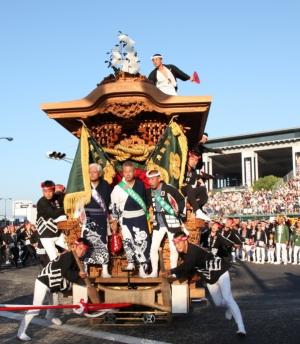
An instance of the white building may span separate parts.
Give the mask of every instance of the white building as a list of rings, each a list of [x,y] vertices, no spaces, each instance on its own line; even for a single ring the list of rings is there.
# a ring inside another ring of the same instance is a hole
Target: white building
[[[24,200],[15,200],[17,201],[13,201],[13,214],[14,218],[25,218],[32,223],[36,223],[37,211],[36,206],[32,201]]]
[[[285,129],[226,137],[214,138],[209,140],[205,146],[212,148],[218,148],[222,150],[223,154],[209,153],[203,153],[203,161],[207,172],[216,176],[214,180],[209,180],[209,189],[215,189],[236,186],[251,186],[258,178],[270,175],[274,175],[279,177],[292,176],[300,176],[300,128]]]

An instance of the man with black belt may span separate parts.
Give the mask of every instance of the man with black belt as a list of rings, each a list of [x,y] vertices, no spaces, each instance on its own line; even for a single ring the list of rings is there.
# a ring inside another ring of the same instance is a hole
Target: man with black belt
[[[147,219],[146,192],[143,182],[138,179],[134,178],[134,174],[135,168],[133,162],[127,160],[122,166],[123,178],[120,183],[115,186],[111,194],[112,216],[114,219],[113,227],[117,227],[117,221],[119,221],[122,230],[123,244],[128,263],[127,270],[134,270],[135,266],[136,262],[139,267],[139,276],[143,278],[147,277],[146,273],[149,264],[151,239],[150,237]]]
[[[230,266],[229,261],[213,254],[196,245],[189,243],[187,235],[182,230],[175,233],[173,241],[175,246],[183,261],[183,263],[167,272],[166,276],[170,275],[182,280],[193,278],[198,278],[202,279],[207,283],[207,287],[216,306],[221,306],[226,307],[225,317],[229,320],[233,317],[237,325],[238,329],[237,334],[244,337],[246,333],[241,313],[239,307],[233,297],[231,289],[229,273],[228,271]]]
[[[152,81],[156,87],[160,89],[163,92],[169,95],[177,95],[177,77],[181,80],[185,81],[189,80],[193,82],[195,78],[188,75],[175,66],[170,64],[167,65],[163,64],[163,56],[160,54],[154,54],[151,58],[154,65],[155,69],[149,74],[148,79]]]
[[[241,247],[242,247],[242,241],[238,232],[234,227],[234,220],[231,218],[227,218],[223,229],[222,234],[225,238],[233,242],[234,244],[235,245],[231,247],[231,252],[232,260],[235,264],[236,260],[236,248]]]
[[[89,174],[92,192],[91,199],[89,203],[84,207],[86,219],[83,228],[82,234],[90,243],[91,247],[84,260],[85,264],[102,264],[102,277],[107,278],[111,277],[108,271],[109,255],[107,245],[107,241],[109,226],[109,214],[108,209],[109,209],[111,189],[109,185],[102,177],[103,171],[101,165],[95,163],[89,164]]]
[[[63,233],[58,228],[57,224],[61,221],[65,221],[67,218],[64,212],[62,198],[57,196],[55,193],[55,185],[53,181],[47,180],[41,184],[43,193],[43,197],[38,201],[37,206],[37,230],[39,234],[40,240],[49,257],[50,261],[54,259],[58,256],[58,251],[56,247],[57,246],[67,250],[67,245],[65,241],[65,237]]]
[[[149,180],[150,189],[147,190],[148,206],[153,208],[153,228],[152,241],[150,253],[152,268],[152,272],[148,277],[157,277],[158,271],[158,262],[159,258],[158,253],[161,242],[166,233],[169,239],[170,251],[170,264],[172,268],[177,267],[178,254],[174,245],[173,240],[174,233],[181,228],[181,221],[185,216],[185,199],[176,188],[161,181],[161,176],[159,171],[155,170],[147,171],[147,176]]]
[[[215,256],[217,256],[221,258],[226,259],[229,261],[231,260],[231,251],[235,244],[234,242],[229,239],[224,237],[220,232],[222,226],[219,222],[214,222],[211,227],[210,233],[208,237],[207,244],[207,250],[213,254]]]
[[[181,189],[183,194],[187,197],[187,201],[192,207],[195,214],[196,218],[201,219],[205,221],[210,221],[210,218],[203,212],[202,208],[208,200],[208,196],[206,186],[205,186],[203,173],[197,167],[199,160],[199,156],[198,152],[194,151],[189,151],[188,156],[188,160],[185,174],[184,183],[183,187]]]
[[[70,251],[62,254],[54,260],[49,262],[47,266],[43,269],[35,281],[35,284],[33,300],[33,305],[42,305],[48,293],[50,300],[50,304],[53,304],[53,294],[59,292],[65,292],[71,288],[71,283],[76,283],[88,275],[84,272],[80,272],[74,257],[75,253],[80,259],[85,255],[89,247],[89,243],[86,239],[80,238],[75,244],[74,254]],[[39,314],[39,310],[30,310],[25,313],[26,314],[22,320],[18,330],[17,338],[23,341],[29,341],[32,339],[25,333],[32,319]],[[62,323],[60,319],[54,317],[54,313],[53,310],[48,310],[46,314],[46,318],[56,325],[61,325]]]

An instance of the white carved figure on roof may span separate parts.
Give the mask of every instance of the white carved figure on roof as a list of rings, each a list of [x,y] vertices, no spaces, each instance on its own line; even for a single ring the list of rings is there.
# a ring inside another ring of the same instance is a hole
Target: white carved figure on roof
[[[108,67],[111,67],[114,71],[116,73],[120,71],[126,72],[132,74],[138,74],[140,70],[140,65],[138,57],[134,47],[135,42],[126,34],[119,31],[118,40],[119,38],[119,43],[115,45],[116,46],[110,50],[112,51],[106,54],[110,54],[110,59],[104,62],[108,63]]]

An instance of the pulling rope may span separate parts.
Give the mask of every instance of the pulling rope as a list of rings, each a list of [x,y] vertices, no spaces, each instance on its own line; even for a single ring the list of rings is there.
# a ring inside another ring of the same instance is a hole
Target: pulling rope
[[[79,303],[74,305],[66,304],[68,305],[18,305],[4,304],[0,304],[0,311],[19,311],[38,310],[61,309],[74,309],[74,312],[79,315],[84,315],[89,317],[93,317],[101,315],[109,311],[115,310],[119,308],[124,308],[132,305],[128,303],[108,303],[94,304],[86,303],[82,298]],[[88,314],[89,312],[100,311],[102,312],[95,314],[97,315]],[[105,310],[104,312],[101,311]]]

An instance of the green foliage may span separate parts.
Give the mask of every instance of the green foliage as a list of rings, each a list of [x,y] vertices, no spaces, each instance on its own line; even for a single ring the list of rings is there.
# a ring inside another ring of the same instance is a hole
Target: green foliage
[[[275,175],[270,175],[258,179],[253,185],[253,191],[258,191],[263,189],[266,190],[273,190],[282,180],[282,178],[274,176]]]

